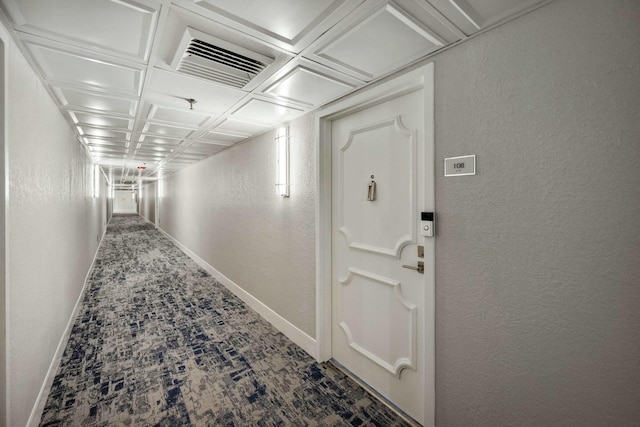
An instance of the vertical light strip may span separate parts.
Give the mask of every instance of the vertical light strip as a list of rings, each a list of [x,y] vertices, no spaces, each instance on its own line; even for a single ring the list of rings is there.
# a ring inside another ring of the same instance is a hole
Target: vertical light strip
[[[99,165],[95,164],[94,167],[93,191],[93,198],[97,198],[99,197],[100,189],[100,169]]]
[[[159,198],[163,198],[165,189],[163,188],[165,187],[164,178],[163,180],[162,178],[157,181],[157,197]]]
[[[288,126],[283,126],[278,128],[275,140],[276,140],[277,158],[277,179],[276,184],[277,194],[283,197],[289,197],[289,189],[290,185],[289,178],[289,141]]]

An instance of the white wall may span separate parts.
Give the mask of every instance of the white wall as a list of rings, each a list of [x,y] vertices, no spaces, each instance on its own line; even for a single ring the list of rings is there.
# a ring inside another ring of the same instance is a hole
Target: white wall
[[[137,213],[138,209],[137,200],[132,190],[116,190],[114,193],[114,198],[113,213]]]
[[[8,412],[6,426],[22,426],[26,424],[84,283],[85,278],[106,223],[106,186],[103,177],[99,199],[92,198],[94,170],[91,161],[50,97],[7,33],[6,28],[0,25],[0,36],[5,43],[7,64],[7,122],[6,137],[8,164],[8,186],[6,243],[7,247],[6,319],[7,323],[7,386]]]
[[[6,273],[6,225],[5,221],[6,167],[5,161],[6,155],[6,131],[5,114],[0,113],[0,425],[4,425],[7,418],[7,392],[6,388],[7,374],[7,370],[6,309],[6,284],[7,280]],[[5,43],[5,35],[0,36],[0,94],[1,112],[7,111],[5,74],[6,76]]]
[[[640,423],[640,4],[635,0],[561,0],[435,57],[436,92],[436,208],[437,212],[436,271],[436,422],[440,426],[631,426]],[[468,154],[478,155],[477,177],[443,177],[443,158]]]
[[[276,195],[275,183],[276,161],[275,130],[249,140],[171,176],[165,180],[163,192],[165,196],[160,199],[160,227],[246,291],[309,336],[315,336],[315,153],[313,143],[313,118],[309,116],[290,122],[291,178],[291,195],[288,199]]]

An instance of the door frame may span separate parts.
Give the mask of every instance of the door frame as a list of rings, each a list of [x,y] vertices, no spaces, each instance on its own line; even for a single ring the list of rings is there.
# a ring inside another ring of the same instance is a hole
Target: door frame
[[[432,165],[433,185],[426,189],[426,204],[435,208],[435,186],[434,79],[434,64],[430,63],[399,76],[383,82],[347,98],[320,109],[316,116],[316,247],[316,358],[320,363],[329,360],[332,356],[331,333],[332,312],[331,283],[332,235],[331,231],[332,219],[332,137],[331,133],[332,121],[367,107],[421,88],[424,94],[424,136],[426,165]],[[435,265],[431,265],[425,256],[425,322],[424,326],[426,351],[425,356],[425,426],[433,426],[435,422],[435,326]]]

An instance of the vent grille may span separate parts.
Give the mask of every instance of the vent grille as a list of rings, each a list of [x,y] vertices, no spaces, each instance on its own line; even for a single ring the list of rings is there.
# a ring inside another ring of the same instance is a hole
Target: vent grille
[[[272,63],[273,59],[214,37],[196,31],[188,28],[174,60],[176,71],[237,88],[243,88],[253,79]]]

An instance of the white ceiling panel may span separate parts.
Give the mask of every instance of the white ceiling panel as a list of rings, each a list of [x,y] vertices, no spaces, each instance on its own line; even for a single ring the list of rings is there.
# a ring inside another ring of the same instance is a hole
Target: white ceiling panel
[[[62,83],[80,85],[87,88],[134,96],[140,95],[144,72],[142,69],[103,60],[99,60],[94,57],[82,55],[32,43],[27,43],[28,48],[36,59],[46,79],[53,83]]]
[[[210,131],[198,139],[200,142],[211,143],[222,145],[231,145],[246,139],[246,136],[232,133],[228,133],[217,131]]]
[[[125,148],[127,145],[127,141],[121,140],[115,140],[95,138],[88,137],[84,137],[85,144],[89,146],[105,146],[120,147]]]
[[[291,106],[279,101],[255,98],[249,98],[230,114],[235,118],[244,119],[252,121],[273,124],[291,119],[304,113],[305,111],[303,108]]]
[[[146,144],[152,144],[160,146],[175,146],[180,144],[184,140],[181,138],[173,138],[165,136],[143,135],[139,136],[139,142],[143,142]]]
[[[134,157],[133,160],[138,164],[145,166],[148,169],[146,169],[139,175],[145,175],[149,174],[151,170],[159,164],[160,162],[157,161],[152,159]]]
[[[60,87],[55,87],[54,92],[58,98],[61,105],[67,108],[81,108],[90,111],[94,111],[102,113],[117,113],[132,116],[136,115],[136,109],[139,102],[134,99],[129,99],[82,91],[70,88]]]
[[[302,59],[293,60],[279,72],[266,81],[260,88],[262,94],[275,97],[311,108],[317,107],[351,91],[365,84],[362,81],[355,79],[313,62]]]
[[[252,135],[264,132],[270,129],[269,125],[261,123],[255,123],[247,121],[238,120],[230,119],[224,119],[222,122],[215,126],[215,130],[219,131],[223,131],[222,133],[226,133],[224,131],[228,131],[240,135],[244,135],[244,139]]]
[[[56,39],[77,45],[95,48],[143,61],[148,58],[153,33],[156,23],[159,4],[146,0],[120,0],[116,1],[84,0],[6,0],[5,4],[9,14],[15,25],[17,30]],[[117,31],[114,31],[114,23],[117,23]]]
[[[146,144],[138,143],[136,146],[137,149],[143,150],[148,152],[153,151],[157,152],[162,155],[166,155],[172,151],[172,146],[168,146],[153,144]]]
[[[76,124],[93,126],[98,127],[107,127],[131,130],[133,126],[133,119],[128,118],[116,117],[77,111],[69,111],[69,115]]]
[[[184,107],[181,109],[169,108],[156,105],[153,105],[150,109],[148,117],[149,120],[167,122],[192,126],[195,128],[202,126],[211,117],[204,114],[198,113]]]
[[[103,151],[95,150],[92,146],[89,149],[93,156],[102,159],[108,159],[112,164],[118,162],[121,164],[128,155],[126,152],[110,151]]]
[[[358,6],[364,0],[275,0],[258,2],[251,0],[189,0],[195,5],[212,13],[211,16],[235,27],[240,26],[250,34],[291,51],[298,52],[312,41]]]
[[[492,25],[529,8],[541,2],[541,0],[429,0],[427,1],[448,17],[452,23],[469,35],[473,34],[479,30]]]
[[[103,165],[120,165],[123,163],[126,156],[125,155],[105,154],[101,154],[101,155],[97,157],[100,159],[100,164]]]
[[[100,164],[121,164],[124,160],[126,158],[126,154],[101,153],[97,152],[91,152],[93,157],[100,160]]]
[[[371,7],[351,16],[349,20],[345,20],[328,32],[302,55],[331,67],[352,75],[364,81],[370,81],[441,48],[459,37],[443,25],[439,13],[433,9],[425,9],[424,5],[417,5],[414,0],[405,0],[397,3],[388,1],[378,4],[375,8]],[[413,16],[399,4],[415,10],[420,16]]]
[[[157,136],[165,136],[185,138],[189,136],[194,130],[193,128],[187,128],[178,126],[174,126],[165,124],[161,124],[148,122],[144,127],[143,133],[156,135]]]
[[[163,159],[167,157],[171,154],[170,152],[164,153],[159,152],[151,150],[134,150],[133,152],[136,157],[147,157],[156,159]]]
[[[165,157],[159,156],[149,155],[145,153],[135,152],[133,156],[133,159],[144,165],[147,163],[151,164],[160,163],[164,158]]]
[[[544,0],[81,0],[0,0],[1,15],[17,45],[64,113],[78,140],[87,147],[97,163],[109,168],[112,181],[129,185],[147,177],[172,173],[199,160],[309,112],[433,54],[437,50],[544,4]],[[145,162],[148,168],[141,175],[136,167]]]
[[[149,159],[153,162],[160,162],[165,161],[169,158],[171,157],[172,153],[166,153],[166,155],[162,156],[158,156],[157,154],[149,153],[145,151],[136,151],[134,155],[134,157],[139,158],[144,158]]]
[[[103,128],[96,128],[85,126],[78,126],[79,131],[80,129],[81,134],[87,137],[92,137],[105,138],[119,140],[129,140],[131,136],[129,132],[111,129]]]
[[[128,151],[127,149],[115,147],[103,146],[89,146],[89,149],[93,152],[107,153],[116,154],[120,154],[125,155]]]
[[[148,97],[153,103],[177,109],[188,110],[190,106],[186,99],[196,99],[192,112],[218,117],[246,96],[246,92],[239,89],[219,85],[181,74],[158,69],[154,69],[151,75]]]

